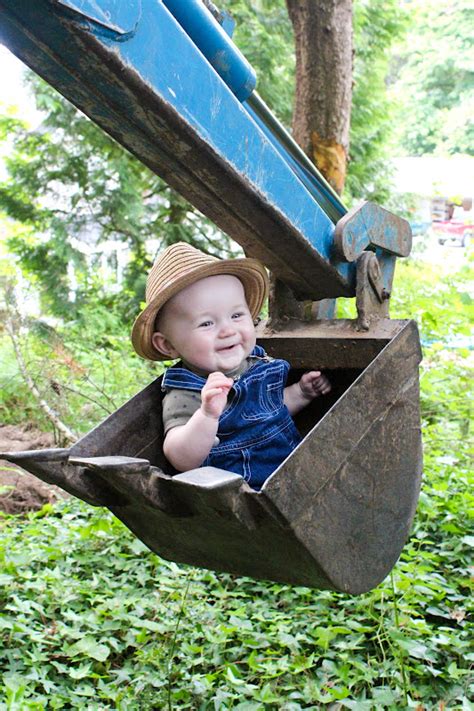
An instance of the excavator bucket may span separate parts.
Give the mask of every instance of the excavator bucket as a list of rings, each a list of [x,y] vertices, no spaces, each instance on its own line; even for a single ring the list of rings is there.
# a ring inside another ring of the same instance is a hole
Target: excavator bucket
[[[340,199],[254,91],[255,73],[234,45],[213,5],[199,0],[119,3],[107,0],[0,0],[0,39],[28,65],[195,206],[273,273],[276,297],[268,310],[276,331],[262,329],[260,342],[270,355],[289,360],[295,381],[303,369],[325,368],[333,385],[331,395],[314,401],[295,419],[304,439],[257,493],[235,473],[205,467],[173,476],[162,452],[161,379],[156,380],[71,448],[7,454],[9,460],[94,505],[106,506],[155,552],[177,561],[248,576],[355,593],[363,592],[378,584],[394,565],[406,540],[415,510],[421,478],[421,445],[418,400],[419,341],[415,323],[388,320],[388,304],[396,258],[410,253],[411,233],[408,222],[369,202],[348,212]],[[356,297],[358,321],[329,320],[339,297]],[[318,322],[306,323],[302,301],[319,302]]]
[[[43,479],[94,505],[106,506],[147,545],[164,558],[235,574],[355,594],[365,592],[380,583],[395,564],[409,533],[420,488],[422,461],[419,412],[418,367],[421,357],[417,328],[413,322],[383,320],[368,332],[357,332],[352,322],[336,321],[290,328],[275,335],[263,333],[260,342],[270,355],[289,360],[294,370],[289,375],[295,378],[307,367],[324,367],[334,387],[329,397],[316,399],[296,420],[304,440],[266,481],[260,493],[251,489],[238,474],[207,467],[172,476],[162,451],[161,377],[154,381],[71,448],[15,453],[1,455]]]

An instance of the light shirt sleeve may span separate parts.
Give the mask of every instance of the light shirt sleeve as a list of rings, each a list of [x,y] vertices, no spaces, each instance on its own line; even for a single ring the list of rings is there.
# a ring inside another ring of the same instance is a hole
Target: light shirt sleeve
[[[201,396],[199,392],[189,390],[177,389],[170,389],[163,398],[162,411],[164,431],[165,436],[172,428],[185,425],[192,416],[201,406]]]

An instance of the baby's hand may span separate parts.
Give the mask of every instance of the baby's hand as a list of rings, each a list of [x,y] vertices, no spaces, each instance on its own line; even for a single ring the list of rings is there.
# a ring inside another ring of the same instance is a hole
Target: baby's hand
[[[309,400],[311,400],[318,396],[328,394],[331,390],[331,385],[327,377],[319,371],[311,371],[304,374],[299,381],[299,385],[303,396]]]
[[[214,372],[209,375],[205,384],[201,392],[201,411],[208,417],[218,419],[224,410],[227,400],[227,395],[233,384],[233,379],[226,377],[222,372]]]

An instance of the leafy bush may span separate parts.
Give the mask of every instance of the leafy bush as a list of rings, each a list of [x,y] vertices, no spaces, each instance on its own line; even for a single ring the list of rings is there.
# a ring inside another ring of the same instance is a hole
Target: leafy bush
[[[32,322],[19,338],[20,348],[29,373],[43,398],[51,405],[65,423],[79,435],[84,433],[97,424],[163,371],[161,364],[153,364],[140,359],[132,349],[130,335],[119,314],[111,308],[106,308],[96,301],[90,301],[82,310],[78,319],[52,328],[41,322]],[[14,356],[12,345],[6,340],[2,347],[6,365],[0,376],[1,393],[0,410],[3,422],[14,423],[29,422],[42,429],[51,427],[37,402],[26,388]]]

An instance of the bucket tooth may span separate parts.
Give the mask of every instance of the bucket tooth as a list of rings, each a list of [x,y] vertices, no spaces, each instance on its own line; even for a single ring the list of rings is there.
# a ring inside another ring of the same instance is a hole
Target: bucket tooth
[[[29,472],[33,474],[46,483],[58,486],[70,494],[77,497],[94,506],[107,506],[115,505],[124,500],[124,496],[114,492],[102,481],[89,476],[87,471],[69,463],[69,449],[46,449],[42,450],[31,450],[0,453],[0,457],[19,466]]]
[[[191,515],[189,508],[170,494],[170,483],[173,479],[156,467],[151,467],[149,460],[133,457],[119,456],[83,457],[75,456],[68,459],[72,465],[82,467],[107,484],[122,500],[114,504],[113,508],[140,504],[144,507],[150,507],[164,512],[170,516],[187,516]]]

